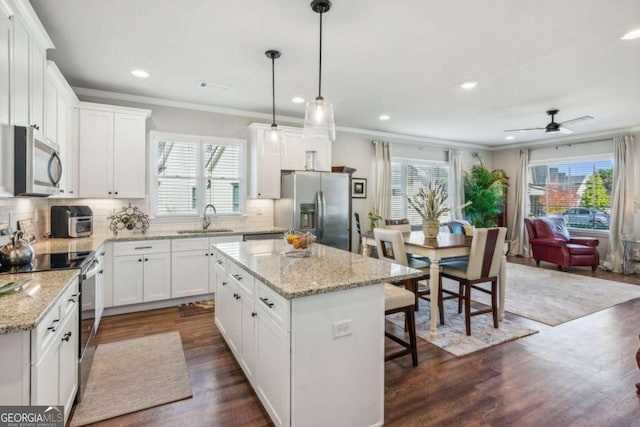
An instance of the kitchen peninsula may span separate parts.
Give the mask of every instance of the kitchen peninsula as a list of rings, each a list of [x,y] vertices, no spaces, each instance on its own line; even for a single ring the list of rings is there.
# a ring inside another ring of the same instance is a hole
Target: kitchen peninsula
[[[359,426],[382,425],[384,418],[384,282],[420,276],[419,271],[318,244],[313,245],[311,257],[289,257],[284,254],[291,249],[283,240],[258,241],[213,244],[216,266],[216,324],[274,423],[280,426],[296,425],[313,426]]]

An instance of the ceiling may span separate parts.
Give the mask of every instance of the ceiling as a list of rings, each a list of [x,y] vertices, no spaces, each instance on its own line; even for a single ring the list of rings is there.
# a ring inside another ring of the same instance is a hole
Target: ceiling
[[[324,17],[322,96],[333,104],[337,126],[492,146],[545,139],[544,131],[514,134],[515,141],[505,141],[504,129],[541,127],[549,123],[545,110],[559,108],[558,122],[589,114],[596,119],[569,126],[578,135],[640,126],[640,40],[619,40],[623,34],[640,27],[640,3],[636,0],[615,0],[615,7],[603,0],[453,0],[404,0],[400,2],[376,0],[333,0],[333,7]],[[290,102],[297,95],[311,101],[317,94],[319,16],[310,9],[310,0],[177,1],[173,0],[30,0],[57,49],[48,52],[72,86],[264,113],[271,113],[271,67],[264,51],[278,48],[283,54],[276,62],[276,108],[278,117],[304,118],[304,105]],[[130,75],[133,68],[142,68],[152,75],[145,81]],[[476,88],[467,92],[458,86],[467,79],[479,82]],[[225,89],[199,88],[200,81],[229,87]],[[379,121],[380,114],[390,114],[391,120]]]

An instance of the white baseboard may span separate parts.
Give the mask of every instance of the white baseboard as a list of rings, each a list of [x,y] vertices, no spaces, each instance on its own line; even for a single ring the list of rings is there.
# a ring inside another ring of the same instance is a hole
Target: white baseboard
[[[118,306],[105,308],[103,316],[110,316],[143,311],[169,307],[192,302],[214,299],[214,293],[205,294],[185,297],[137,304],[133,304],[124,306]]]

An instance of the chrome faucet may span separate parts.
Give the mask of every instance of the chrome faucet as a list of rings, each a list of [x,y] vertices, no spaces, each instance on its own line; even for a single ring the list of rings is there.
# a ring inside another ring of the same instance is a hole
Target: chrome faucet
[[[213,204],[207,204],[204,209],[203,216],[203,230],[207,230],[211,222],[207,213],[208,208],[210,208],[213,210],[214,218],[217,218],[217,213],[216,209]]]

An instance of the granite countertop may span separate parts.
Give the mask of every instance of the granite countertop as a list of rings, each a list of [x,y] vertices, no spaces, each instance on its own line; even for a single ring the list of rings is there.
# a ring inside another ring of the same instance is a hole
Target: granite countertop
[[[389,281],[393,281],[422,276],[424,272],[384,261],[318,244],[312,244],[312,256],[304,258],[287,257],[282,254],[290,250],[290,246],[282,239],[214,244],[221,252],[283,297],[289,299],[365,286]]]
[[[7,294],[0,296],[0,334],[32,330],[36,325],[51,309],[58,298],[73,278],[79,274],[80,269],[69,269],[34,273],[27,273],[4,275],[0,276],[3,280],[14,281],[32,279],[21,291]]]
[[[199,232],[189,233],[178,233],[175,231],[154,231],[143,234],[139,232],[121,232],[117,235],[109,234],[95,234],[89,237],[73,238],[62,238],[42,239],[33,245],[36,253],[74,252],[93,251],[97,250],[104,242],[118,242],[144,240],[151,240],[174,239],[205,237],[211,237],[273,233],[284,233],[286,229],[275,227],[256,227],[246,230],[237,230],[220,232],[214,231],[206,233]]]

